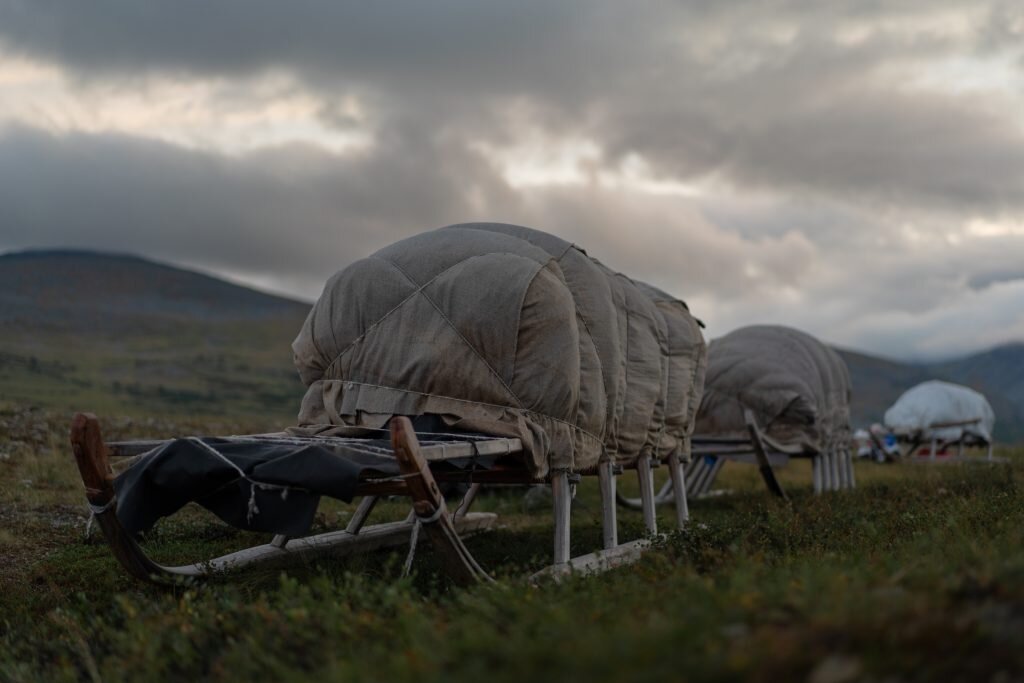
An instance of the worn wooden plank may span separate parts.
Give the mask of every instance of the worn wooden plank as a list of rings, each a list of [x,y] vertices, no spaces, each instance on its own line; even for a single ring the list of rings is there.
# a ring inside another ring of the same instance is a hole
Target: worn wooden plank
[[[677,524],[678,528],[683,528],[688,520],[689,516],[688,503],[686,490],[685,473],[678,452],[673,452],[668,459],[668,464],[670,475],[670,481],[672,488],[672,495],[675,503]]]
[[[453,514],[453,518],[457,520],[465,516],[469,511],[473,503],[476,499],[482,487],[481,483],[474,483],[469,486],[459,505]]]
[[[570,555],[571,491],[567,472],[563,470],[551,473],[551,484],[554,518],[554,548],[553,552],[554,564],[562,564],[569,561]]]
[[[348,534],[358,534],[361,529],[379,500],[379,496],[374,495],[363,496],[345,530]]]
[[[606,550],[618,546],[616,478],[614,472],[614,464],[609,458],[600,462],[598,467],[602,512],[603,546]]]
[[[721,467],[722,460],[714,458],[709,465],[708,460],[702,457],[702,466],[698,471],[695,479],[693,488],[694,496],[700,496],[706,493],[709,489],[714,479]]]
[[[698,495],[698,491],[699,481],[704,471],[707,467],[703,457],[695,457],[687,466],[684,472],[685,479],[687,483],[687,493],[689,497],[694,498]]]
[[[639,485],[643,519],[645,527],[650,534],[657,534],[657,526],[654,493],[654,484],[651,458],[648,453],[642,453],[637,460],[637,473]]]
[[[339,558],[409,543],[414,521],[404,520],[373,525],[364,528],[356,535],[345,530],[329,532],[308,537],[291,539],[282,548],[267,544],[241,550],[205,562],[173,567],[160,567],[161,571],[172,575],[201,577],[269,562],[284,561],[301,558],[307,560],[317,557],[328,556]],[[490,513],[470,513],[455,525],[460,534],[467,535],[491,528],[496,521],[497,515]]]
[[[748,453],[741,455],[724,455],[716,456],[723,460],[739,464],[756,465],[760,464],[756,453],[751,449]],[[789,465],[792,456],[788,454],[776,452],[769,449],[766,452],[766,457],[773,468],[778,467],[784,467]]]
[[[749,410],[745,410],[744,414],[751,441],[758,459],[760,472],[767,487],[773,494],[788,501],[788,498],[775,476],[774,472],[766,453],[761,437],[760,430],[754,418],[753,413]]]
[[[651,543],[646,538],[619,545],[611,549],[601,550],[573,558],[565,562],[551,565],[537,572],[530,577],[531,583],[538,583],[548,579],[558,581],[573,574],[591,575],[636,562]]]
[[[717,479],[720,472],[730,460],[729,458],[717,458],[708,475],[703,486],[702,494],[706,495],[711,492],[712,486]]]
[[[469,439],[463,441],[431,441],[427,438],[420,448],[421,455],[429,462],[449,460],[477,456],[512,455],[523,451],[522,442],[517,438],[483,438]],[[317,444],[326,448],[348,448],[390,457],[394,453],[390,450],[364,439],[340,437],[304,437],[271,434],[216,437],[230,443],[259,445],[272,444],[301,447]],[[170,439],[158,440],[144,440],[111,442],[108,447],[112,457],[136,457],[147,453],[171,441]]]

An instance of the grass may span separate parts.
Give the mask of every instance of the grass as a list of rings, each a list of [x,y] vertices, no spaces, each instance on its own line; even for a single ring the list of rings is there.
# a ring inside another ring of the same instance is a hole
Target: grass
[[[531,588],[523,577],[547,563],[550,552],[550,513],[526,510],[519,490],[483,495],[479,508],[500,512],[501,528],[470,540],[472,552],[499,578],[495,585],[456,589],[441,575],[428,548],[418,551],[414,576],[400,576],[406,548],[343,561],[324,560],[293,567],[257,570],[175,589],[143,587],[123,575],[102,541],[82,535],[86,519],[79,482],[65,447],[67,414],[0,410],[0,681],[318,680],[427,681],[621,680],[756,681],[1011,681],[1024,677],[1024,502],[1020,487],[1024,452],[1009,453],[1011,465],[942,466],[857,464],[858,490],[813,498],[806,464],[791,465],[781,476],[794,497],[791,506],[767,497],[753,467],[727,466],[720,480],[734,495],[693,502],[691,526],[670,533],[637,565],[590,578]],[[203,511],[191,508],[159,525],[145,540],[146,549],[161,560],[196,560],[266,539],[226,528]],[[109,438],[258,430],[258,423],[177,419],[163,421],[115,420],[103,424]],[[585,479],[574,503],[573,551],[587,552],[600,542],[598,495],[594,483]],[[332,502],[321,506],[317,528],[343,525],[352,507]],[[641,535],[638,513],[620,511],[622,538]],[[389,502],[379,518],[400,518],[406,507]],[[662,510],[660,526],[671,530],[671,510]]]
[[[286,319],[259,321],[226,321],[214,325],[185,320],[166,322],[151,329],[141,325],[116,334],[102,331],[94,335],[58,331],[21,338],[14,334],[0,338],[0,387],[7,402],[36,405],[52,411],[68,411],[84,405],[101,414],[144,416],[158,414],[184,419],[196,414],[224,419],[236,416],[284,425],[291,424],[304,389],[292,364],[290,344],[300,321]]]

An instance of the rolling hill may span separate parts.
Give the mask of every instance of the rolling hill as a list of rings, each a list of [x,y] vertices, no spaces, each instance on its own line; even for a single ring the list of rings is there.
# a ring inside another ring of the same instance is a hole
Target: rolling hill
[[[852,407],[853,422],[856,426],[880,421],[886,409],[908,388],[927,379],[941,379],[969,386],[984,394],[992,406],[997,418],[995,436],[999,441],[1014,442],[1024,441],[1024,342],[1001,346],[951,361],[917,364],[892,361],[845,349],[837,349],[850,369],[854,392]]]
[[[195,272],[131,256],[78,251],[30,251],[0,256],[0,403],[39,406],[57,410],[89,410],[126,415],[222,415],[270,420],[283,427],[292,420],[304,390],[292,365],[290,344],[311,306],[303,303],[263,293]],[[997,414],[997,439],[1024,442],[1024,343],[1004,346],[951,361],[928,364],[904,363],[838,348],[850,368],[854,386],[853,417],[855,426],[881,420],[886,408],[908,387],[932,377],[970,385],[987,395]]]
[[[216,278],[132,256],[76,251],[32,251],[0,255],[0,402],[17,406],[32,405],[58,410],[86,410],[127,415],[226,415],[264,419],[286,424],[294,417],[303,388],[292,366],[290,343],[308,312],[310,305],[244,288]]]

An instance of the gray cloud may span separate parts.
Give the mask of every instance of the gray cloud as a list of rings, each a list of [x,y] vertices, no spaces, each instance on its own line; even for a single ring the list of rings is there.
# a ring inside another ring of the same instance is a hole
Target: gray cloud
[[[977,273],[970,276],[967,281],[967,286],[974,290],[985,290],[995,285],[1005,283],[1024,282],[1024,269],[1016,268],[1018,269],[998,270],[993,270],[986,272]]]
[[[296,78],[295,88],[318,101],[323,124],[343,130],[367,126],[374,145],[341,157],[309,145],[277,146],[230,157],[111,133],[50,135],[24,127],[0,132],[0,247],[73,245],[133,251],[280,284],[308,296],[336,268],[400,237],[447,223],[486,218],[535,225],[577,241],[611,266],[653,281],[701,305],[714,334],[752,321],[788,321],[834,340],[907,356],[942,352],[933,344],[967,345],[970,339],[934,333],[959,315],[991,333],[976,335],[979,344],[1024,330],[1024,313],[1012,303],[1023,245],[1019,236],[951,240],[970,219],[1017,220],[1024,209],[1024,132],[1019,123],[1020,93],[985,85],[965,90],[916,78],[950,59],[1010,58],[1021,48],[1024,19],[1017,3],[913,0],[826,3],[809,0],[607,3],[337,3],[311,0],[148,3],[108,0],[85,4],[64,0],[0,0],[0,50],[57,63],[83,92],[125,91],[162,79],[226,78],[217,95],[258,112],[265,104],[251,86],[266,72],[284,72]],[[542,140],[569,137],[593,141],[598,153],[581,171],[590,181],[513,188],[477,145],[513,146],[538,130]],[[707,191],[697,197],[659,196],[600,184],[595,177],[641,158],[659,180],[698,183]],[[343,103],[353,94],[366,109],[358,120]]]
[[[586,184],[512,191],[482,157],[439,139],[418,147],[401,136],[370,154],[342,158],[310,147],[283,147],[232,158],[119,135],[51,135],[23,128],[0,134],[0,247],[73,246],[132,252],[222,272],[312,298],[330,273],[384,245],[411,234],[461,220],[492,219],[533,225],[573,239],[612,267],[657,284],[688,300],[714,337],[744,323],[775,322],[797,325],[832,341],[906,357],[938,356],[1024,335],[1024,304],[1014,303],[1012,283],[996,283],[982,291],[970,289],[989,274],[1017,269],[1024,240],[978,239],[951,250],[929,242],[878,246],[869,241],[819,242],[811,229],[737,231],[717,220],[701,198],[655,197]],[[892,228],[882,220],[820,203],[804,207],[784,202],[765,213],[785,216],[779,223],[807,226],[844,214],[847,226],[872,235]],[[765,202],[734,197],[730,204],[738,222],[765,209]],[[958,317],[972,322],[971,334],[938,334],[943,325],[954,326]]]
[[[471,197],[482,190],[496,203],[508,194],[499,178],[480,160],[467,154],[438,154],[429,141],[406,142],[400,135],[369,156],[343,159],[310,147],[282,147],[234,159],[165,144],[117,135],[52,135],[18,127],[0,135],[0,247],[71,246],[127,251],[241,273],[277,273],[310,295],[337,268],[401,237],[469,217],[480,217]]]
[[[934,4],[911,0],[888,3],[746,2],[544,3],[337,3],[314,0],[295,2],[145,3],[111,0],[86,5],[65,0],[0,0],[0,39],[9,49],[55,60],[87,80],[143,77],[147,74],[250,75],[274,68],[295,72],[324,102],[324,120],[338,124],[332,100],[355,91],[372,103],[377,123],[416,118],[424,135],[446,123],[466,135],[493,140],[516,139],[520,125],[507,112],[525,101],[533,119],[556,135],[571,132],[595,138],[612,165],[631,153],[645,157],[665,178],[692,179],[716,174],[742,186],[825,195],[878,205],[966,211],[1024,207],[1024,135],[1015,112],[995,98],[923,92],[908,85],[905,69],[932,59],[1010,45],[1020,11],[1007,3],[950,2],[943,11],[977,19],[966,36],[945,32],[927,22]]]

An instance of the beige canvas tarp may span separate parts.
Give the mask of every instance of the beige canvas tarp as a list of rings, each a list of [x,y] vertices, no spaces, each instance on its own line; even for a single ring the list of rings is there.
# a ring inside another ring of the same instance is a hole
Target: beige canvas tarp
[[[838,443],[849,438],[851,384],[847,365],[836,352],[809,334],[787,327],[760,325],[742,328],[711,342],[704,395],[697,419],[696,429],[699,434],[720,435],[747,435],[743,409],[751,409],[759,425],[771,440],[787,445],[808,445],[821,452],[830,451]]]
[[[682,302],[654,288],[611,271],[577,247],[552,235],[522,227],[489,222],[451,226],[405,239],[341,270],[330,279],[293,345],[296,366],[307,388],[299,416],[299,428],[306,433],[351,427],[380,427],[393,415],[439,415],[450,428],[522,438],[533,473],[543,477],[549,469],[592,469],[605,452],[620,461],[631,461],[644,451],[661,456],[677,449],[686,456],[703,382],[707,350],[698,324]]]

